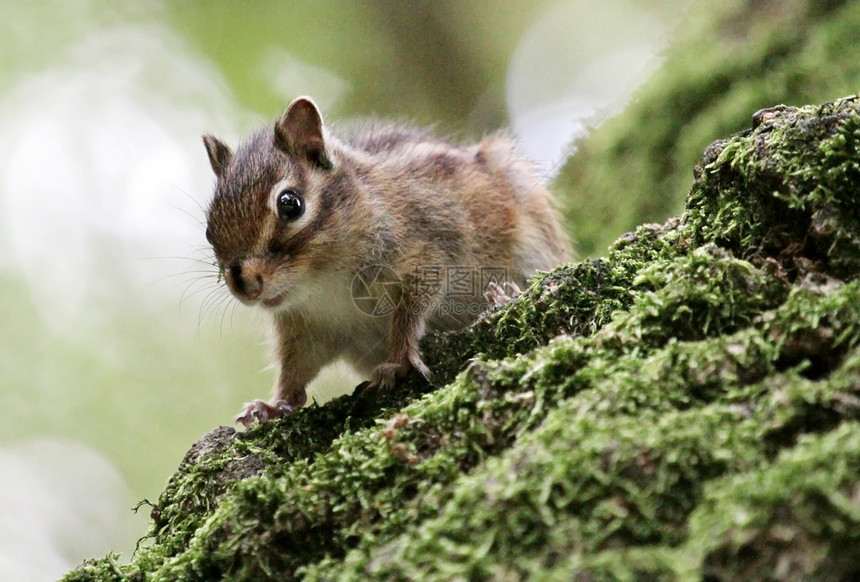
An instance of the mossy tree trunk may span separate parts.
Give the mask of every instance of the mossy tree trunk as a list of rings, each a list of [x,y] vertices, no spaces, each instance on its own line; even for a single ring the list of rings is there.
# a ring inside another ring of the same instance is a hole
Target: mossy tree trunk
[[[860,577],[860,164],[860,102],[856,97],[804,108],[760,108],[787,100],[821,101],[857,81],[860,64],[849,49],[860,31],[860,1],[723,2],[699,28],[686,30],[658,73],[628,110],[583,141],[560,177],[574,234],[588,252],[602,255],[541,276],[518,297],[460,333],[427,336],[421,348],[434,374],[434,386],[414,375],[373,403],[347,396],[241,433],[222,426],[195,444],[153,507],[150,536],[127,566],[112,557],[87,562],[66,576],[67,581],[279,580],[468,579],[852,580]],[[613,214],[621,199],[636,201],[630,214]],[[607,233],[628,231],[605,252]],[[688,193],[680,216],[663,221],[680,203]],[[710,139],[740,132],[707,146]]]
[[[848,580],[860,576],[860,202],[856,187],[860,180],[860,99],[850,98],[819,107],[777,108],[757,114],[751,129],[707,148],[683,215],[660,226],[644,226],[618,240],[606,257],[565,267],[538,279],[525,293],[458,335],[429,337],[424,352],[443,381],[431,387],[415,376],[374,404],[349,396],[239,434],[223,427],[197,442],[154,507],[151,539],[127,567],[110,558],[86,563],[65,580],[280,580],[298,577],[323,580],[495,578],[723,580]]]
[[[716,2],[693,2],[662,65],[642,88],[637,90],[625,112],[609,120],[576,144],[576,154],[568,159],[554,187],[566,199],[565,219],[584,256],[603,256],[610,242],[639,224],[660,221],[681,211],[692,180],[691,170],[710,141],[746,128],[753,112],[778,104],[797,105],[822,102],[855,92],[860,88],[860,61],[853,50],[860,35],[860,3],[856,0],[732,0]]]

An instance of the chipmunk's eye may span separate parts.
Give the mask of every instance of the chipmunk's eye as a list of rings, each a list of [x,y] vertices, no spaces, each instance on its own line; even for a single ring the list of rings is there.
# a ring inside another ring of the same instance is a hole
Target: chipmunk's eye
[[[207,226],[205,233],[206,240],[212,245],[213,243],[211,228]]]
[[[304,204],[302,198],[296,190],[292,189],[285,189],[279,194],[277,202],[277,211],[280,220],[285,222],[295,220],[301,216],[304,210]]]

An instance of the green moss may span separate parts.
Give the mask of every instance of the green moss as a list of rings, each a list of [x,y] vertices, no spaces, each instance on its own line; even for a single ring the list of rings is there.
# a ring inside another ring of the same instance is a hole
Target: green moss
[[[87,560],[74,571],[67,574],[63,579],[65,582],[85,582],[93,580],[98,580],[108,582],[121,582],[130,579],[118,560],[119,556],[114,554],[110,554],[104,558],[99,560]]]
[[[781,281],[758,270],[750,263],[735,259],[724,250],[712,245],[706,245],[669,264],[658,262],[642,269],[635,282],[656,292],[640,294],[628,315],[617,317],[613,329],[635,333],[644,345],[661,345],[671,339],[684,341],[730,333],[749,324],[757,314],[780,303],[787,291]]]
[[[691,553],[704,556],[702,570],[705,575],[724,580],[855,580],[860,574],[860,490],[857,477],[860,470],[860,423],[845,422],[826,435],[810,435],[801,439],[795,447],[780,454],[772,465],[762,470],[742,473],[714,481],[707,487],[703,501],[690,520],[690,537],[687,545]]]
[[[841,278],[854,278],[860,268],[860,211],[852,194],[860,175],[857,147],[860,136],[860,117],[856,109],[856,97],[841,102],[799,109],[782,107],[759,112],[754,129],[711,146],[698,170],[700,177],[688,197],[686,215],[696,242],[714,241],[757,263],[769,260],[789,278],[811,271],[822,272]]]
[[[718,136],[731,134],[748,126],[752,112],[779,103],[814,103],[855,92],[860,81],[860,63],[846,46],[854,46],[860,26],[860,3],[856,0],[784,0],[764,3],[751,0],[733,0],[692,4],[659,70],[634,94],[630,105],[619,115],[605,122],[576,144],[576,155],[569,158],[556,181],[555,190],[564,196],[566,224],[586,256],[601,255],[616,237],[642,223],[661,220],[680,211],[691,181],[691,170],[706,146]]]
[[[578,416],[575,401],[555,409],[542,426],[498,458],[457,483],[452,500],[441,510],[441,515],[376,550],[384,555],[395,554],[386,562],[373,553],[365,567],[356,572],[356,579],[368,574],[416,579],[447,579],[457,571],[471,577],[491,577],[513,572],[522,577],[552,568],[557,561],[575,552],[585,556],[612,547],[651,544],[675,545],[683,540],[685,521],[701,495],[698,483],[726,471],[729,463],[747,467],[756,460],[753,430],[728,430],[738,414],[723,407],[656,415]]]
[[[804,434],[829,431],[844,419],[860,419],[857,382],[860,351],[833,370],[830,383],[809,381],[805,364],[780,372],[786,336],[801,337],[819,317],[799,310],[795,301],[786,303],[750,329],[729,336],[693,342],[673,342],[647,356],[604,360],[595,355],[565,364],[565,355],[586,347],[581,340],[564,340],[512,362],[497,364],[496,381],[502,381],[514,369],[529,382],[518,387],[530,394],[558,385],[560,376],[568,378],[568,397],[556,392],[542,395],[541,406],[549,409],[539,424],[467,474],[459,475],[444,495],[434,494],[427,514],[418,527],[407,521],[387,530],[397,536],[375,536],[343,557],[331,557],[303,572],[313,579],[449,579],[455,573],[469,577],[531,577],[557,568],[559,580],[599,566],[604,572],[614,563],[599,556],[618,547],[652,547],[661,555],[685,542],[690,513],[702,502],[702,484],[728,473],[757,474],[777,452],[792,446]],[[860,302],[860,287],[853,285],[844,287],[830,303],[846,306]],[[494,407],[498,418],[518,395],[503,391]],[[860,324],[855,313],[848,336],[860,340]],[[617,570],[637,570],[639,564],[614,564]]]
[[[434,383],[440,386],[450,382],[471,358],[497,359],[527,352],[562,334],[587,336],[604,326],[615,311],[628,307],[632,300],[633,275],[644,260],[640,258],[635,265],[625,265],[621,268],[598,259],[570,265],[539,277],[517,299],[502,306],[463,332],[430,336],[421,344],[425,359],[434,371]]]
[[[585,261],[539,276],[525,292],[461,333],[429,337],[422,347],[435,374],[433,386],[413,377],[375,400],[351,395],[241,433],[221,427],[196,443],[154,507],[150,538],[127,567],[112,558],[88,562],[65,579],[77,581],[117,581],[341,579],[589,579],[593,580],[846,579],[856,575],[860,470],[860,295],[856,177],[857,98],[817,107],[777,109],[757,116],[755,128],[708,148],[683,215],[660,226],[646,225],[616,241],[605,259]]]

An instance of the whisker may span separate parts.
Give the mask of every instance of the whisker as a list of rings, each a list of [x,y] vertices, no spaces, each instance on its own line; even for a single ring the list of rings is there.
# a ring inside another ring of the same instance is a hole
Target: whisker
[[[174,189],[182,194],[196,205],[201,212],[201,213],[205,215],[207,210],[205,206],[196,198],[186,191],[175,184],[170,184]]]
[[[203,218],[196,216],[189,211],[181,207],[174,205],[169,205],[170,208],[179,212],[187,216],[200,226],[205,226],[206,222],[205,217]]]
[[[238,306],[238,302],[232,302],[232,307],[230,310],[230,324],[231,334],[235,335],[234,322],[236,313]]]
[[[186,287],[181,294],[179,304],[181,305],[186,301],[208,290],[211,292],[213,291],[217,291],[218,285],[212,285],[210,281],[204,281],[195,289],[193,285],[201,281],[197,280],[186,286]]]
[[[190,278],[193,281],[204,279],[211,279],[217,281],[218,279],[218,271],[198,269],[184,271],[171,273],[162,276],[154,280],[153,283],[159,283],[168,280],[175,280],[184,277]]]
[[[138,257],[130,258],[128,262],[149,261],[164,261],[185,262],[200,263],[207,264],[214,267],[215,261],[214,257],[207,255],[202,255],[198,257],[190,256],[176,256],[170,255],[146,257]]]
[[[220,337],[224,338],[224,322],[228,312],[230,305],[226,303],[223,303],[224,309],[222,310],[219,327],[219,331]],[[231,331],[232,333],[232,328]]]
[[[200,310],[200,316],[198,322],[198,330],[204,318],[211,316],[224,301],[230,299],[224,295],[223,288],[217,287],[213,287],[204,297],[201,301]]]
[[[223,321],[224,315],[230,307],[230,301],[225,296],[218,296],[213,303],[208,316],[211,322],[219,321],[219,337],[223,337]]]

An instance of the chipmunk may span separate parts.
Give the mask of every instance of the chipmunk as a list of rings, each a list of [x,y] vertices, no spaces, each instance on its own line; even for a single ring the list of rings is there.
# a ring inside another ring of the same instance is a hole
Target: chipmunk
[[[220,273],[232,294],[243,304],[261,307],[271,315],[273,343],[279,372],[273,399],[249,402],[236,420],[247,426],[287,414],[306,403],[306,386],[325,365],[342,356],[370,380],[369,388],[389,387],[413,367],[429,380],[430,372],[419,354],[419,341],[428,329],[456,329],[469,324],[489,305],[484,292],[504,281],[522,286],[536,270],[548,270],[570,260],[570,244],[552,205],[551,194],[539,183],[532,165],[514,154],[514,142],[504,135],[489,137],[475,145],[454,145],[417,128],[375,122],[343,138],[330,132],[311,98],[296,98],[276,122],[251,136],[234,151],[211,134],[202,137],[217,182],[207,214],[206,238],[212,246]]]

